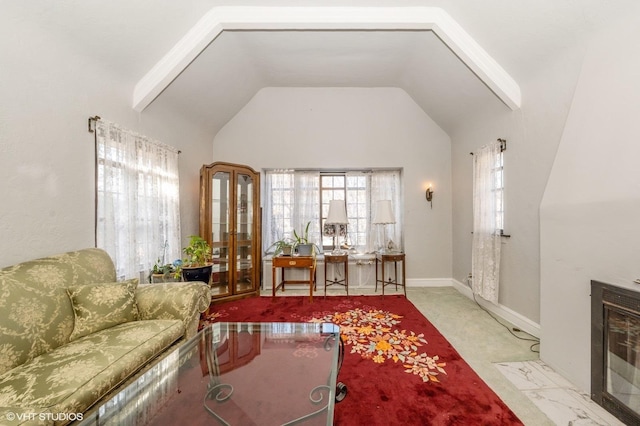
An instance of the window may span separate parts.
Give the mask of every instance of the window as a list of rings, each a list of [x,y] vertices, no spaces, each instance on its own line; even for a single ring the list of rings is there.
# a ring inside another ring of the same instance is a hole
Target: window
[[[345,200],[347,208],[347,215],[349,222],[347,229],[347,236],[345,243],[350,246],[359,247],[366,247],[368,238],[368,229],[367,222],[369,219],[369,195],[367,190],[368,186],[368,176],[362,173],[331,172],[329,173],[320,173],[321,189],[320,193],[321,199],[320,203],[322,207],[322,230],[326,229],[324,224],[328,214],[329,201],[334,200]],[[333,237],[323,231],[322,240],[322,247],[326,250],[333,247]]]
[[[505,199],[504,152],[506,149],[506,141],[502,139],[498,139],[497,141],[482,147],[474,154],[474,209],[478,215],[482,213],[485,217],[491,214],[491,222],[486,222],[489,218],[485,219],[485,224],[490,224],[490,228],[494,230],[497,234],[503,234],[505,223]]]
[[[346,200],[346,180],[344,173],[336,174],[333,173],[329,174],[320,174],[320,202],[322,213],[321,217],[322,225],[322,245],[323,250],[333,245],[333,237],[327,232],[325,232],[326,227],[332,225],[324,225],[328,215],[329,205],[331,200]]]
[[[474,154],[473,171],[473,229],[472,252],[472,288],[474,293],[489,301],[497,303],[498,299],[501,246],[501,239],[504,234],[504,157],[505,141],[500,139],[496,141],[483,146]]]
[[[131,278],[140,277],[141,272],[149,270],[156,261],[169,264],[181,256],[180,236],[178,151],[168,146],[104,120],[97,120],[96,125],[96,194],[97,198],[96,215],[96,246],[106,250],[114,261],[118,278]]]
[[[333,249],[333,237],[324,232],[330,201],[337,199],[346,201],[348,223],[346,239],[340,241],[360,252],[370,252],[376,248],[377,226],[371,223],[373,214],[371,210],[377,200],[387,199],[392,200],[397,222],[392,231],[394,242],[398,247],[402,247],[401,200],[401,170],[349,170],[343,171],[303,170],[265,170],[263,240],[264,247],[267,251],[273,243],[284,238],[291,238],[295,229],[299,234],[310,221],[309,231],[312,241],[324,250]]]
[[[495,185],[496,213],[496,227],[498,232],[502,233],[504,229],[504,151],[502,147],[496,155],[496,159],[494,172],[495,180],[496,180]]]

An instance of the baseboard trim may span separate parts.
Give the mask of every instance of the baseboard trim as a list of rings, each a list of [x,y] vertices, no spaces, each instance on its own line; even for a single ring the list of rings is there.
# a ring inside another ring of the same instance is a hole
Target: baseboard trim
[[[407,287],[435,287],[452,286],[452,279],[448,278],[423,278],[421,279],[407,279]]]
[[[530,334],[536,338],[540,338],[540,325],[523,316],[503,305],[499,304],[494,304],[485,300],[480,297],[476,297],[475,301],[485,309],[509,322],[523,331]],[[474,300],[473,294],[470,288],[462,283],[454,279],[450,280],[454,288],[467,297],[472,300]]]

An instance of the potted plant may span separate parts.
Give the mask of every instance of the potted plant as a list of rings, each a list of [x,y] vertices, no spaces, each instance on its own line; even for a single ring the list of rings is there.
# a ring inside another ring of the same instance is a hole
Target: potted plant
[[[273,248],[274,250],[274,256],[278,256],[281,252],[285,256],[291,256],[293,248],[295,244],[294,240],[290,238],[284,238],[275,242],[266,250],[267,252]]]
[[[313,255],[314,244],[309,242],[309,229],[311,222],[308,222],[304,230],[301,234],[298,234],[296,230],[293,231],[294,237],[294,247],[297,252],[300,256],[309,256]]]
[[[179,268],[183,278],[186,281],[202,281],[209,284],[211,276],[213,263],[211,263],[212,253],[211,247],[206,240],[201,237],[196,235],[191,235],[189,246],[182,248],[185,256]]]
[[[178,281],[180,277],[176,277],[176,269],[178,265],[174,262],[173,264],[164,264],[159,257],[153,267],[149,276],[149,282],[152,283],[173,282]]]

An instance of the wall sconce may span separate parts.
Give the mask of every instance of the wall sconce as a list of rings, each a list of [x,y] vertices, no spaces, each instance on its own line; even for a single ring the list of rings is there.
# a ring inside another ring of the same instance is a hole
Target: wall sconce
[[[426,190],[426,200],[430,203],[432,209],[433,190],[432,186],[430,183],[428,187]]]

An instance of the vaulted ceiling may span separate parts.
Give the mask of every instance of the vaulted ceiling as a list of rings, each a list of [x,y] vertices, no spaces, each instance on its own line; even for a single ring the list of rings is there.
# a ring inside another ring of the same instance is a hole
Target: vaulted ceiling
[[[518,109],[520,102],[519,84],[534,75],[538,69],[563,54],[566,48],[580,43],[601,23],[633,9],[637,0],[536,0],[496,0],[334,1],[241,1],[191,0],[158,2],[153,0],[113,0],[107,5],[92,1],[58,1],[35,0],[28,2],[2,2],[2,12],[25,22],[25,29],[41,32],[43,37],[55,36],[88,61],[109,69],[131,88],[132,108],[142,111],[160,104],[188,114],[215,134],[230,119],[263,87],[397,87],[403,89],[447,132],[481,108]],[[322,6],[302,19],[296,14],[301,6]],[[412,14],[408,6],[430,11],[426,15]],[[338,6],[361,7],[340,15]],[[373,12],[380,7],[388,7],[381,17]],[[214,10],[233,10],[231,15],[221,15]],[[272,7],[256,14],[257,7]],[[248,8],[244,14],[238,3]],[[438,16],[442,12],[450,21]]]
[[[192,115],[211,120],[209,113],[217,105],[227,105],[227,112],[212,118],[222,124],[261,87],[399,87],[411,94],[419,105],[445,127],[453,126],[453,120],[470,108],[480,108],[490,103],[502,102],[509,109],[519,109],[521,97],[519,86],[498,63],[441,8],[336,8],[222,8],[211,9],[137,84],[134,92],[133,107],[141,111],[159,98],[161,102],[169,102]],[[465,99],[452,110],[442,99]]]
[[[509,109],[467,66],[450,51],[432,31],[225,31],[197,57],[153,102],[167,102],[201,120],[210,120],[216,129],[223,125],[263,87],[398,87],[404,89],[437,122],[445,129],[455,125],[456,119],[467,110],[494,103]]]

